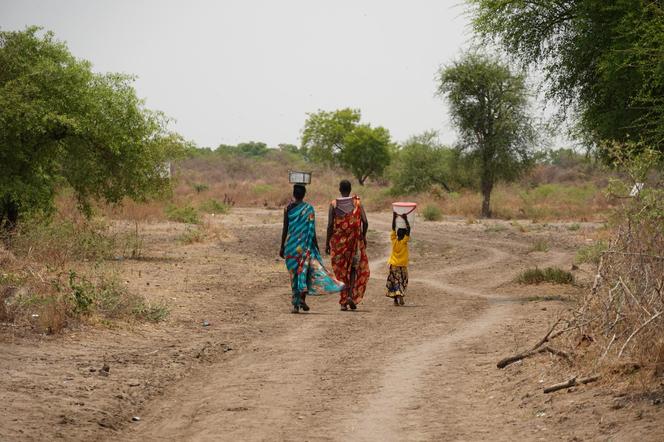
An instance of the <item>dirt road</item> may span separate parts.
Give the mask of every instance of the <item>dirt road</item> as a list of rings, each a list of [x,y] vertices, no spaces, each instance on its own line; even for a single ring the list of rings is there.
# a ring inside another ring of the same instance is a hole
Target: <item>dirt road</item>
[[[373,213],[369,235],[372,276],[365,301],[356,312],[339,312],[336,295],[311,299],[311,313],[289,314],[289,285],[282,261],[275,259],[280,228],[280,212],[236,210],[232,216],[211,222],[222,231],[221,240],[188,246],[167,253],[174,266],[164,269],[151,262],[127,263],[124,271],[137,276],[130,283],[144,288],[147,280],[160,281],[162,287],[151,286],[152,295],[175,299],[169,331],[147,332],[145,354],[152,344],[151,369],[140,381],[160,385],[143,400],[123,403],[111,413],[117,419],[101,428],[76,431],[76,422],[61,432],[67,438],[99,438],[117,440],[343,440],[376,441],[429,440],[526,440],[624,438],[639,434],[641,440],[657,440],[663,433],[656,420],[663,418],[662,407],[611,408],[610,390],[580,390],[572,394],[542,395],[541,385],[564,380],[567,374],[552,357],[543,357],[499,371],[494,367],[497,360],[539,338],[557,309],[567,309],[566,297],[577,295],[578,289],[558,286],[521,287],[510,283],[519,270],[536,265],[570,266],[574,254],[563,234],[545,229],[526,234],[506,223],[487,226],[454,221],[415,224],[411,246],[411,283],[405,307],[395,307],[384,295],[390,216]],[[172,363],[188,356],[206,361],[181,372],[172,368]],[[531,252],[534,238],[556,238],[548,252]],[[150,253],[166,255],[164,243],[155,242]],[[122,366],[118,367],[119,386],[128,395]],[[599,392],[610,399],[605,403],[592,399]],[[203,317],[211,323],[203,332],[199,323]],[[153,226],[155,237],[163,238],[164,232]],[[130,422],[130,415],[140,415],[140,422]],[[185,348],[174,357],[172,347]],[[170,370],[178,376],[159,377]]]

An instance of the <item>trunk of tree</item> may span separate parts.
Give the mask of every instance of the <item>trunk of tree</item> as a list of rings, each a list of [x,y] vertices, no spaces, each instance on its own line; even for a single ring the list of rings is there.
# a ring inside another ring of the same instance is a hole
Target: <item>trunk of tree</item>
[[[487,176],[483,176],[481,182],[481,190],[483,197],[481,216],[485,218],[491,218],[492,215],[490,207],[490,198],[493,186],[493,179]]]
[[[0,202],[0,228],[6,232],[13,230],[17,224],[18,220],[19,212],[18,204],[8,195],[5,195],[3,199]]]
[[[364,186],[364,183],[367,178],[368,177],[360,177],[359,176],[358,181],[361,186]]]

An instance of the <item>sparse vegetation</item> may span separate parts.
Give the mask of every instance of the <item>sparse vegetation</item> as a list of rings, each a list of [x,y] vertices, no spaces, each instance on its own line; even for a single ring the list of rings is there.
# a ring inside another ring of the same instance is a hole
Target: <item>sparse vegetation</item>
[[[221,202],[215,199],[209,199],[202,203],[199,207],[200,210],[206,213],[215,214],[226,214],[231,211],[231,207],[229,204]]]
[[[425,206],[422,212],[422,216],[424,220],[429,221],[438,221],[442,218],[442,214],[441,210],[438,206],[429,204],[429,205]]]
[[[556,284],[574,284],[574,277],[571,273],[555,267],[549,267],[542,269],[536,267],[534,268],[525,270],[516,278],[516,282],[523,284],[538,284],[546,282]]]
[[[550,247],[548,241],[543,239],[537,239],[533,244],[532,249],[531,247],[531,252],[548,252]]]
[[[205,236],[203,231],[198,228],[188,228],[178,237],[178,241],[183,244],[189,244],[198,243],[203,241]]]
[[[601,257],[603,253],[607,250],[608,246],[607,241],[599,240],[589,245],[583,246],[577,250],[575,258],[575,263],[580,264],[585,263],[598,264]]]
[[[174,204],[170,204],[170,205],[166,207],[165,212],[168,220],[176,222],[192,224],[198,224],[201,222],[199,213],[195,208],[189,205],[178,206]]]

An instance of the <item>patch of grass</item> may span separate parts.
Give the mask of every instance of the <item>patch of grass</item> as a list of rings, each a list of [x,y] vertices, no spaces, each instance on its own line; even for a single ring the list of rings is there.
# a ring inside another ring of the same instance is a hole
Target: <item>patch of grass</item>
[[[589,245],[580,247],[577,251],[574,262],[577,264],[587,263],[598,264],[603,252],[607,250],[608,246],[607,242],[601,240]]]
[[[215,214],[225,214],[229,213],[231,209],[230,205],[219,201],[215,199],[209,199],[202,203],[199,207],[200,210],[206,213]]]
[[[165,319],[168,315],[170,313],[168,308],[161,304],[157,304],[153,305],[151,304],[141,303],[136,305],[132,311],[133,315],[138,318],[152,322],[159,322]]]
[[[188,228],[178,237],[178,241],[183,244],[191,244],[201,242],[203,241],[205,236],[203,232],[199,229],[192,229]]]
[[[580,228],[581,227],[579,223],[574,223],[572,224],[567,226],[567,229],[570,231],[578,231]]]
[[[534,268],[525,270],[516,278],[516,282],[523,284],[538,284],[546,282],[557,284],[574,284],[574,277],[571,273],[555,267],[549,267],[542,269],[536,267]]]
[[[487,225],[485,229],[485,232],[494,233],[502,232],[507,230],[508,229],[505,225],[499,224],[490,224],[492,225]]]
[[[252,191],[257,195],[262,195],[270,192],[275,188],[272,185],[263,183],[258,183],[253,186]]]
[[[550,248],[549,243],[549,242],[543,239],[538,239],[538,240],[534,242],[530,251],[533,252],[548,252]]]
[[[205,184],[199,183],[194,183],[192,186],[196,193],[201,193],[208,190],[209,188],[209,186]]]
[[[422,212],[422,217],[427,221],[439,221],[442,217],[442,213],[439,207],[435,205],[430,204],[425,206]]]
[[[172,204],[167,206],[165,210],[165,214],[170,221],[193,224],[198,224],[201,222],[200,217],[198,212],[195,208],[190,205],[178,206]]]

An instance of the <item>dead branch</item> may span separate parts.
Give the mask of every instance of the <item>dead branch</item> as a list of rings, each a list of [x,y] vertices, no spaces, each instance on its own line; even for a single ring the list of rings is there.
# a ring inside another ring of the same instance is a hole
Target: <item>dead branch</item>
[[[558,319],[549,330],[546,334],[537,344],[532,347],[532,351],[538,348],[546,342],[548,341],[553,331],[558,325],[561,321],[561,319]]]
[[[557,384],[552,385],[544,388],[544,394],[549,393],[557,391],[563,389],[572,387],[576,385],[586,384],[589,383],[594,382],[600,379],[601,376],[595,375],[584,378],[577,379],[577,377],[574,377],[565,382]]]
[[[621,349],[618,355],[619,359],[622,355],[627,346],[633,337],[637,334],[650,323],[662,314],[664,311],[659,311],[661,312],[658,312],[649,319],[644,323],[632,332],[632,333],[627,339],[621,348]]]
[[[545,346],[540,348],[534,349],[517,354],[503,359],[497,363],[497,368],[501,369],[513,363],[526,358],[531,357],[537,354],[542,353],[550,353],[558,356],[568,360],[572,360],[569,354],[561,350],[556,349],[548,346]]]

